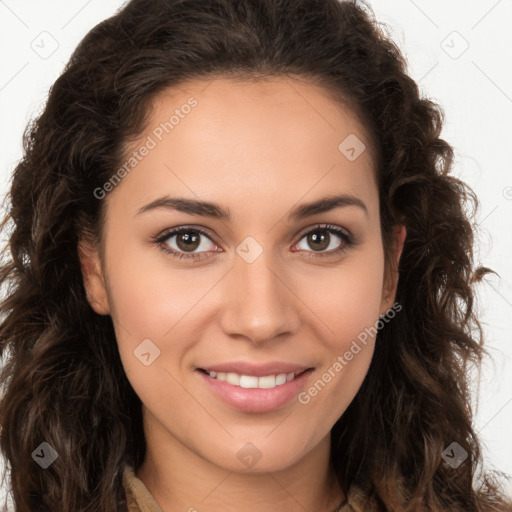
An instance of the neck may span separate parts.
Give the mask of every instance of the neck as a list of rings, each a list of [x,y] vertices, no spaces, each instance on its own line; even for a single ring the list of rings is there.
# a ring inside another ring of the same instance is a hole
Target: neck
[[[344,496],[335,477],[329,469],[330,435],[325,436],[321,442],[291,466],[282,470],[270,472],[237,473],[212,463],[187,447],[145,411],[144,418],[144,428],[146,436],[146,457],[140,468],[136,470],[136,476],[144,483],[164,512],[202,511],[214,512],[239,511],[254,512],[263,510],[270,512],[314,510],[320,512],[333,512],[343,500]]]

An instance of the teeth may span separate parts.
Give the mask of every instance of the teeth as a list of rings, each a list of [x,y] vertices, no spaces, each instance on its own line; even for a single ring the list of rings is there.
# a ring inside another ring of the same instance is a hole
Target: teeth
[[[230,384],[238,386],[242,385],[240,381],[241,381],[241,376],[235,373],[227,373],[226,376],[225,381],[229,383]]]
[[[274,388],[276,385],[276,376],[272,375],[261,377],[258,380],[258,387],[261,388]]]
[[[244,388],[258,388],[259,386],[259,378],[254,376],[251,376],[241,375],[239,385]]]
[[[294,372],[258,377],[254,376],[242,375],[235,373],[229,373],[210,371],[212,372],[207,372],[209,376],[236,386],[248,389],[254,388],[267,389],[271,389],[275,387],[289,382],[295,378]]]

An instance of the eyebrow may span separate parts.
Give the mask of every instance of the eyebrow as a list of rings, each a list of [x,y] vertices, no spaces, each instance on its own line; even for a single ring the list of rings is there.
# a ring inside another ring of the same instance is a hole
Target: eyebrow
[[[142,207],[137,211],[136,216],[149,211],[160,208],[170,209],[190,214],[222,220],[230,221],[231,217],[229,209],[225,209],[217,203],[186,198],[165,196],[157,199]],[[343,207],[354,206],[360,208],[368,216],[368,211],[366,206],[362,200],[354,196],[347,194],[328,196],[312,202],[302,204],[292,210],[288,216],[288,220],[300,220],[311,216],[330,211],[337,208]]]

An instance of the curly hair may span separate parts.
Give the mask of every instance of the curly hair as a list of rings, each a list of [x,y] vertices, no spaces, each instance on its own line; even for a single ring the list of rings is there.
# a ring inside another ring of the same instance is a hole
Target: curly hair
[[[368,6],[351,1],[323,0],[131,0],[112,17],[95,26],[80,43],[51,89],[44,111],[24,132],[24,155],[14,170],[2,230],[10,230],[0,269],[0,283],[6,294],[1,304],[0,351],[5,360],[0,379],[2,387],[0,449],[8,465],[12,496],[17,512],[121,511],[126,509],[121,470],[125,463],[138,468],[146,455],[140,401],[126,377],[119,357],[112,317],[96,314],[87,302],[77,245],[82,237],[101,240],[106,204],[92,193],[108,180],[122,161],[126,145],[144,129],[152,99],[160,92],[189,80],[221,76],[245,78],[296,75],[322,85],[327,93],[349,105],[369,131],[379,189],[381,226],[388,263],[394,225],[406,225],[407,237],[400,262],[396,299],[404,310],[378,334],[374,355],[362,387],[331,431],[331,465],[346,495],[352,487],[361,489],[358,506],[364,511],[510,511],[494,472],[483,472],[480,443],[472,424],[469,370],[487,356],[474,306],[474,284],[488,269],[476,268],[473,260],[474,214],[478,201],[469,186],[450,175],[454,149],[440,137],[444,115],[441,106],[420,96],[417,84],[407,75],[405,59]],[[59,457],[43,472],[30,456],[43,439],[55,449]],[[442,452],[454,441],[469,454],[456,470],[442,460]]]

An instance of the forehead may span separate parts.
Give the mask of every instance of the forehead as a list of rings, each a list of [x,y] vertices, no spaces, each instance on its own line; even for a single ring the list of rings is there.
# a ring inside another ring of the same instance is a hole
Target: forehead
[[[375,193],[373,158],[365,128],[346,106],[334,100],[325,89],[307,82],[286,77],[275,77],[270,79],[252,81],[224,78],[191,81],[163,91],[152,103],[144,133],[126,150],[126,160],[144,146],[150,147],[134,166],[119,188],[148,201],[158,193],[169,193],[207,198],[220,202],[244,200],[244,208],[254,201],[278,201],[291,204],[338,190],[360,196]]]
[[[301,78],[286,76],[264,77],[266,78],[240,79],[221,77],[189,81],[167,89],[156,96],[151,105],[148,132],[153,128],[158,130],[159,125],[171,121],[171,130],[179,133],[177,126],[187,119],[187,124],[203,130],[203,136],[210,134],[218,138],[230,136],[231,141],[243,137],[248,139],[266,134],[267,140],[272,140],[276,146],[287,141],[296,143],[296,152],[302,150],[299,142],[325,138],[326,134],[331,135],[324,146],[332,142],[337,150],[340,137],[356,134],[368,143],[368,133],[341,93],[332,91]],[[308,144],[303,150],[317,150],[316,144]],[[373,148],[366,144],[367,153],[373,153]],[[164,135],[169,133],[163,126]],[[189,108],[191,101],[196,106]],[[272,138],[277,133],[279,138]]]

